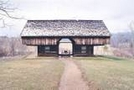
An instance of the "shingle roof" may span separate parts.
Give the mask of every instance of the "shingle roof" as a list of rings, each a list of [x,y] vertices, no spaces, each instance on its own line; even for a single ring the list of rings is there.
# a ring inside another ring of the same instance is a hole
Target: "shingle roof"
[[[21,34],[22,38],[24,36],[110,36],[110,34],[107,28],[102,20],[28,20]]]

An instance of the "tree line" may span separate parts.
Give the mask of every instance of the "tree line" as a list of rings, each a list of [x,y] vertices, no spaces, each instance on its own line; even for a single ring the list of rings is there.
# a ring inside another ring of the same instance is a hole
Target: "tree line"
[[[24,45],[22,45],[21,38],[17,37],[12,37],[0,36],[0,57],[6,56],[10,56],[25,55],[27,53],[28,53],[27,47]]]

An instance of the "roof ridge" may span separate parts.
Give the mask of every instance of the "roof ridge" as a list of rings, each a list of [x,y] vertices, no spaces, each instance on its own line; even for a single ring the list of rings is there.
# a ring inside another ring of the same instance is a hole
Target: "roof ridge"
[[[46,20],[48,19],[44,20],[40,20],[36,19],[38,20],[34,20],[30,19],[32,20],[26,20],[29,21],[104,21],[102,20],[95,20],[83,19],[77,19],[79,20],[75,19],[50,19]]]

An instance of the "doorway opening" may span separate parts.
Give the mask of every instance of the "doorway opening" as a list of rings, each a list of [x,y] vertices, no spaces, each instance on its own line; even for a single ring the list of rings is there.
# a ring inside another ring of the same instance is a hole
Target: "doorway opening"
[[[73,46],[72,41],[68,38],[62,38],[61,40],[60,38],[59,44],[59,48],[58,52],[59,56],[72,56],[73,54]]]

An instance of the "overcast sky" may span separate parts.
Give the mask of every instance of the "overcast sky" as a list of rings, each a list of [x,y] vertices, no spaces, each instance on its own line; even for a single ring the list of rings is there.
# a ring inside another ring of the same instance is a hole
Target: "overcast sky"
[[[134,0],[10,0],[11,5],[13,5],[13,7],[17,7],[17,9],[14,13],[15,16],[19,17],[23,17],[26,19],[38,19],[42,20],[49,19],[79,19],[98,20],[104,20],[104,22],[108,28],[110,32],[114,33],[119,32],[129,31],[129,26],[130,22],[134,20]],[[19,36],[26,22],[26,20],[20,20],[6,19],[6,23],[11,26],[5,28],[1,28],[0,31],[0,35],[17,36]]]

